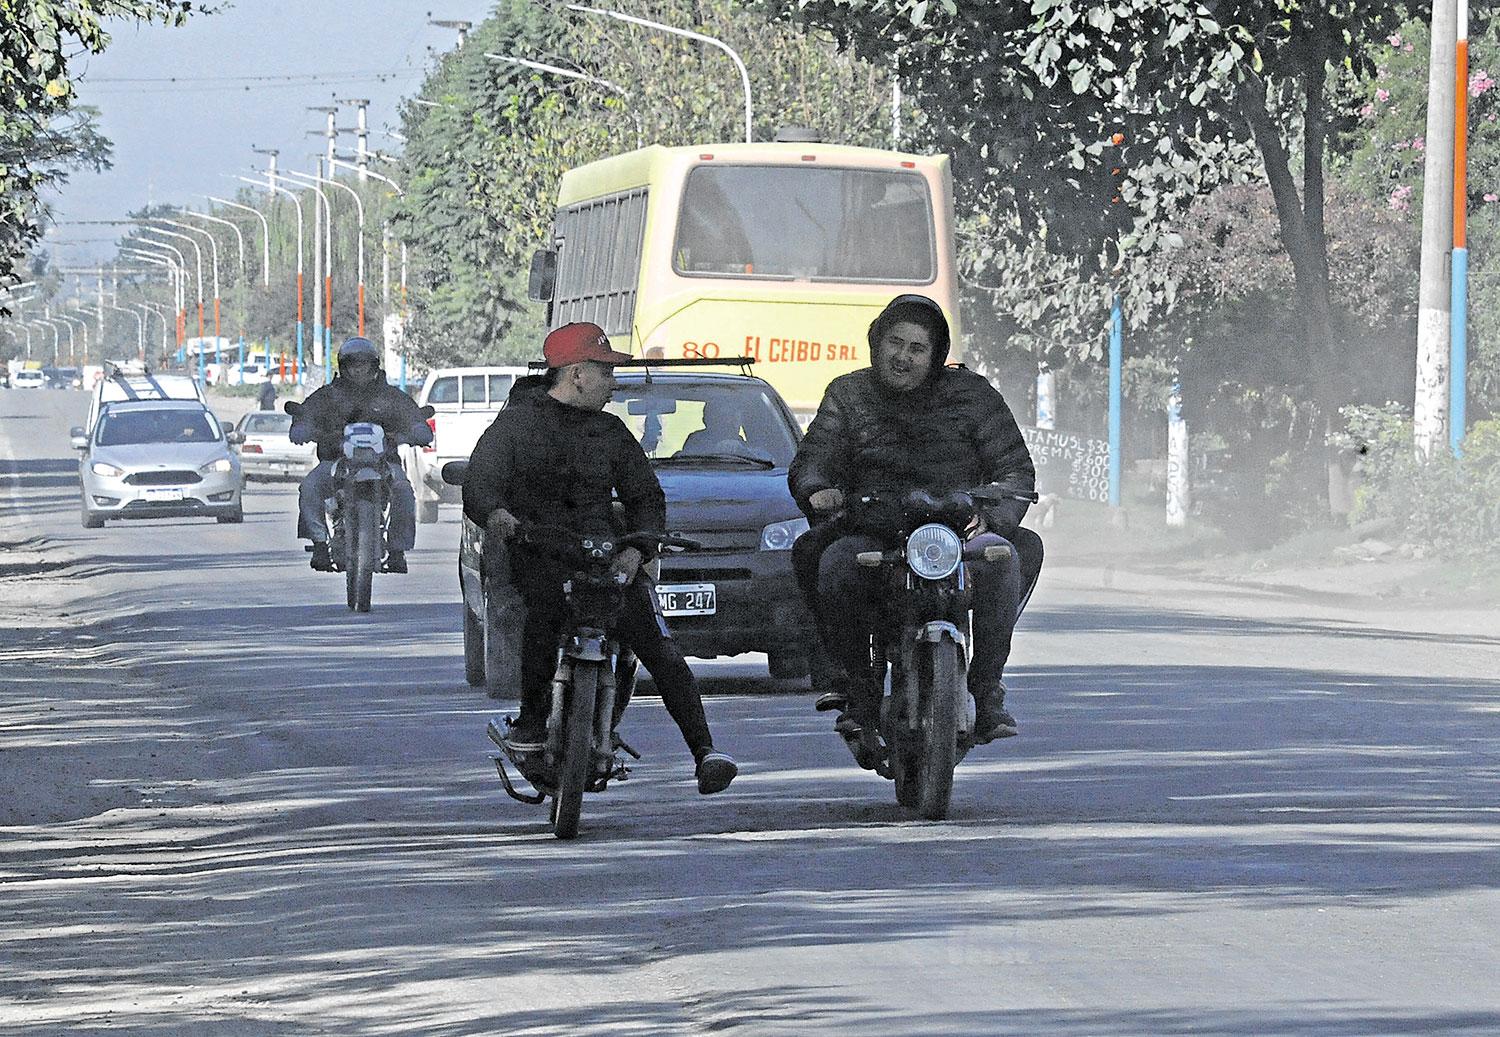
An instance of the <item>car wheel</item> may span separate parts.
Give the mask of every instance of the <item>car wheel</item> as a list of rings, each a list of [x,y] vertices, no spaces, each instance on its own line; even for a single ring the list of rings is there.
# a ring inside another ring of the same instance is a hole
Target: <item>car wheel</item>
[[[82,527],[88,529],[96,529],[104,527],[106,520],[102,517],[94,515],[85,510],[82,513]]]
[[[420,524],[432,524],[439,521],[439,504],[435,501],[419,501],[417,507],[417,519]]]

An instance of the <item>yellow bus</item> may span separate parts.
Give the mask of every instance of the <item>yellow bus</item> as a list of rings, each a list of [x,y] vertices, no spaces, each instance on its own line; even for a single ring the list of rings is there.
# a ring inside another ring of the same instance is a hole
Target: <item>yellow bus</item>
[[[779,138],[776,142],[642,148],[570,170],[561,178],[552,246],[533,257],[529,296],[548,303],[548,329],[575,321],[592,321],[605,329],[617,349],[641,356],[704,358],[754,357],[756,374],[770,382],[803,418],[815,411],[831,378],[870,365],[865,333],[871,321],[892,298],[908,291],[928,295],[942,306],[953,329],[953,359],[960,353],[951,174],[948,156],[924,156]]]

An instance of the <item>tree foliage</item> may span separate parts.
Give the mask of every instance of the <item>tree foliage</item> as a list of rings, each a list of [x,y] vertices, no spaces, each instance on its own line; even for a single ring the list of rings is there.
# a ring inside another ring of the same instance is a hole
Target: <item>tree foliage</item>
[[[108,143],[96,130],[92,111],[76,106],[68,64],[79,48],[94,55],[103,51],[111,41],[104,22],[118,19],[179,24],[195,11],[210,10],[196,0],[5,0],[0,5],[0,282],[12,277],[18,260],[39,235],[40,192],[63,181],[70,169],[87,165],[99,170],[107,165]]]

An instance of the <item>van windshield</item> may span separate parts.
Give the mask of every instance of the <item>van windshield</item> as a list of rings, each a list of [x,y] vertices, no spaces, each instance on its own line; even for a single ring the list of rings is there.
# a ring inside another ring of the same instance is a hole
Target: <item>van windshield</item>
[[[804,167],[705,165],[692,169],[684,186],[672,266],[681,275],[767,279],[928,284],[935,278],[936,253],[931,202],[925,179],[915,172]]]

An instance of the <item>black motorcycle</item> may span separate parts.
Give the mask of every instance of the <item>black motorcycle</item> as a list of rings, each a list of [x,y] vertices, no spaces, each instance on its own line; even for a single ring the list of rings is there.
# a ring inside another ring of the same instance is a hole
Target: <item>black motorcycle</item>
[[[491,721],[488,734],[504,754],[493,758],[507,793],[521,802],[539,804],[551,797],[551,822],[557,838],[572,839],[578,832],[583,792],[604,792],[610,781],[628,777],[626,757],[641,758],[615,731],[628,700],[636,665],[632,656],[622,651],[614,632],[626,587],[609,570],[614,556],[626,547],[696,549],[696,542],[653,531],[621,536],[583,534],[525,522],[512,540],[563,560],[573,572],[563,585],[567,614],[560,631],[543,749],[518,755],[506,743],[504,730]],[[537,791],[529,795],[516,789],[504,765],[507,758]]]
[[[871,675],[883,689],[877,723],[866,723],[844,737],[857,762],[894,781],[898,803],[934,821],[947,817],[956,765],[974,744],[975,703],[967,688],[967,670],[972,648],[970,566],[996,563],[1009,557],[1012,549],[1004,544],[981,545],[964,541],[965,532],[980,514],[976,494],[957,492],[939,496],[920,490],[896,498],[864,494],[831,519],[840,535],[862,533],[894,547],[858,553],[856,564],[880,570],[883,606],[870,642]]]
[[[335,570],[346,574],[346,605],[351,611],[370,612],[373,576],[380,569],[385,553],[386,532],[392,480],[387,459],[389,439],[381,425],[358,421],[344,426],[340,455],[334,466],[335,494],[324,502],[329,534],[329,551]],[[303,405],[288,400],[283,409],[296,420]],[[423,418],[431,418],[436,410],[430,406],[422,408]]]

